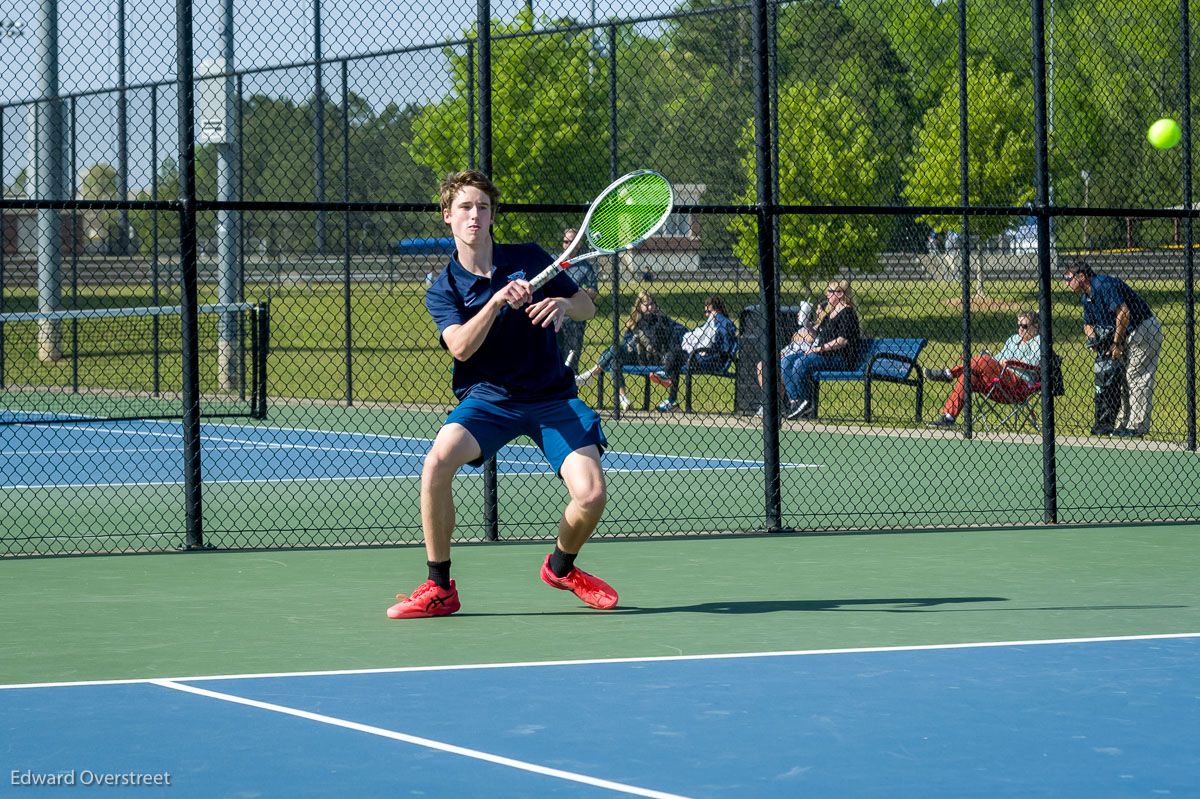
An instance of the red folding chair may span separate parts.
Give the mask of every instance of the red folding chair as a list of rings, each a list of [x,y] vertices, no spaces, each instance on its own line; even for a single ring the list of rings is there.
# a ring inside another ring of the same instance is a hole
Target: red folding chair
[[[973,419],[978,428],[985,431],[1001,431],[1020,432],[1029,424],[1035,433],[1040,431],[1041,400],[1043,373],[1039,366],[1013,361],[1003,367],[1000,375],[990,381],[988,387],[983,392],[973,392]],[[1056,397],[1062,395],[1061,357],[1051,354],[1051,388]],[[1022,373],[1034,372],[1034,378],[1027,380]],[[1005,372],[1018,379],[1004,381]]]

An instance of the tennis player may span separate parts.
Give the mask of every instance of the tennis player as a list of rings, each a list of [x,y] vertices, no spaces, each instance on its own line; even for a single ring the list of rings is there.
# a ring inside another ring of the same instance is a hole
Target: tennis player
[[[501,193],[483,173],[469,170],[448,175],[440,187],[439,208],[455,239],[456,252],[426,292],[426,305],[440,333],[439,342],[454,357],[453,390],[459,402],[439,431],[424,463],[421,481],[421,510],[429,579],[386,611],[389,618],[413,618],[448,615],[461,608],[456,584],[450,577],[450,548],[455,519],[451,480],[464,463],[477,467],[520,434],[535,441],[568,490],[570,500],[560,520],[555,548],[541,566],[541,579],[553,587],[574,592],[586,605],[603,610],[617,605],[618,595],[606,582],[573,566],[576,556],[597,525],[607,499],[600,457],[606,443],[598,415],[577,397],[574,378],[559,351],[555,337],[565,318],[586,322],[596,314],[591,298],[563,271],[533,293],[527,281],[554,260],[539,245],[495,243],[491,230]]]

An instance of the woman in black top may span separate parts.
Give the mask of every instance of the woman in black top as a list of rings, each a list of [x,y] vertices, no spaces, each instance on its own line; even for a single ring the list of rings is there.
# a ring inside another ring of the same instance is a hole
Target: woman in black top
[[[860,327],[850,282],[844,279],[831,281],[826,291],[827,304],[818,317],[813,347],[805,353],[798,353],[785,357],[781,364],[783,381],[790,401],[785,418],[792,419],[815,416],[816,409],[812,400],[814,382],[812,375],[819,371],[838,371],[850,369],[857,361],[860,342]]]

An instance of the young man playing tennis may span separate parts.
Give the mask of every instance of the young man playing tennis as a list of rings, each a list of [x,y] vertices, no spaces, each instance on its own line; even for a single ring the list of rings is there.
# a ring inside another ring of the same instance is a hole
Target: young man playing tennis
[[[500,193],[484,174],[470,170],[449,175],[441,184],[439,207],[455,239],[456,253],[428,289],[425,303],[440,333],[439,342],[454,357],[453,390],[459,402],[438,433],[424,463],[421,481],[421,513],[430,578],[386,611],[389,618],[412,618],[447,615],[461,608],[456,585],[449,575],[451,539],[455,522],[451,480],[463,464],[479,465],[520,434],[533,438],[564,483],[571,498],[560,520],[555,548],[541,566],[541,580],[556,588],[571,591],[590,607],[606,609],[617,605],[617,593],[605,582],[574,567],[575,557],[598,523],[607,500],[600,455],[606,443],[598,415],[577,397],[574,379],[558,349],[555,337],[565,318],[586,322],[596,312],[589,295],[563,272],[532,293],[527,281],[554,260],[537,244],[506,245],[493,241],[491,230]]]

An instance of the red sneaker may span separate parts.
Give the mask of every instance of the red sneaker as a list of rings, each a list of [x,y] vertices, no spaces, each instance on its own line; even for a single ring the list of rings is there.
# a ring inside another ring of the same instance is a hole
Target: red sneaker
[[[549,568],[550,556],[548,555],[541,569],[541,579],[550,586],[563,590],[571,591],[586,604],[596,609],[610,609],[618,603],[618,594],[612,587],[599,578],[574,567],[565,577],[557,577]]]
[[[431,617],[448,615],[458,611],[461,607],[455,582],[451,579],[449,588],[441,588],[430,579],[416,588],[411,596],[397,594],[397,599],[402,600],[387,609],[387,617],[394,619]]]

